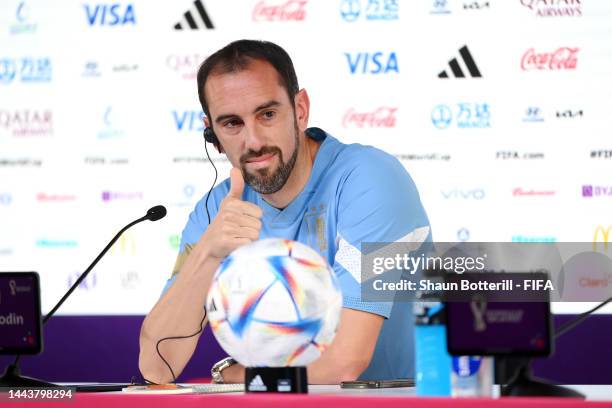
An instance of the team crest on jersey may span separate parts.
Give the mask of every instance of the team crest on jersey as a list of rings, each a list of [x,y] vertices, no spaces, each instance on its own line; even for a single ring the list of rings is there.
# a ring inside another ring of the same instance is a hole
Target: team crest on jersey
[[[327,229],[326,222],[326,207],[323,203],[319,205],[309,207],[305,215],[305,219],[308,231],[308,245],[313,248],[318,248],[320,253],[323,254],[328,250],[328,244],[326,234]]]

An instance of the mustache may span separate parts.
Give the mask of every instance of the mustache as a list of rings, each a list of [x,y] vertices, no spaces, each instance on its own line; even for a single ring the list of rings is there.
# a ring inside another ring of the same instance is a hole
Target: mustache
[[[248,151],[240,157],[240,163],[245,164],[248,160],[262,156],[268,154],[277,154],[282,162],[282,152],[279,147],[275,146],[263,146],[259,151],[250,150]]]

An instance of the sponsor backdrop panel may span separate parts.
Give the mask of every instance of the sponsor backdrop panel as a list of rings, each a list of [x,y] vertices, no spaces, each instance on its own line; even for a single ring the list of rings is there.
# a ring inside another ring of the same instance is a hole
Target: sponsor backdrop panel
[[[459,0],[410,2],[406,0],[181,0],[169,2],[136,0],[82,1],[3,0],[0,5],[0,270],[36,270],[42,275],[43,309],[47,312],[117,230],[155,204],[166,205],[169,215],[159,223],[140,225],[124,236],[58,313],[70,315],[143,315],[152,307],[170,273],[187,216],[214,180],[214,171],[205,155],[201,106],[198,101],[195,76],[200,63],[223,44],[241,38],[269,39],[280,44],[292,55],[301,85],[308,90],[312,104],[311,125],[322,127],[341,140],[376,146],[396,156],[414,177],[433,226],[434,238],[441,241],[599,241],[599,251],[611,251],[612,220],[609,209],[612,201],[612,122],[612,3],[604,0]],[[229,162],[209,147],[220,181],[228,176]],[[587,304],[554,305],[558,313],[579,313]]]
[[[201,60],[229,41],[244,37],[270,39],[284,46],[294,58],[301,85],[309,91],[312,103],[311,124],[323,127],[341,140],[374,145],[396,156],[411,173],[419,187],[438,240],[511,240],[585,241],[609,239],[608,201],[612,199],[612,186],[607,176],[612,166],[609,117],[612,95],[612,28],[608,25],[612,6],[606,1],[427,1],[416,4],[400,0],[245,0],[229,4],[218,0],[163,2],[137,1],[54,3],[34,1],[4,1],[0,7],[2,53],[0,60],[0,204],[2,269],[26,268],[39,270],[43,278],[45,311],[120,225],[160,202],[169,208],[169,217],[158,224],[139,226],[122,240],[60,314],[147,313],[172,266],[185,218],[213,181],[214,172],[204,153],[202,117],[194,77]],[[224,157],[209,149],[223,180],[230,165]],[[582,305],[562,309],[577,312]]]

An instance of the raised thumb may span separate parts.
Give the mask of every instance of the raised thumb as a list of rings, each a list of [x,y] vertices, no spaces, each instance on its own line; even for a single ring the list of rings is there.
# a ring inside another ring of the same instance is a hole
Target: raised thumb
[[[233,167],[230,172],[230,190],[227,196],[238,199],[242,199],[243,192],[245,183],[240,169]]]

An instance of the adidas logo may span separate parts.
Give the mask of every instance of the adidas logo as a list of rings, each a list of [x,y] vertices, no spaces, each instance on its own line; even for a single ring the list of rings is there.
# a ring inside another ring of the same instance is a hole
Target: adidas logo
[[[466,45],[459,49],[460,58],[454,58],[449,61],[449,65],[452,75],[456,78],[465,78],[466,76],[464,69],[463,70],[458,60],[462,60],[469,74],[473,78],[481,78],[482,76],[467,46]],[[443,70],[438,74],[438,78],[449,78],[448,70]]]
[[[194,2],[195,10],[192,9],[185,12],[182,20],[175,24],[174,29],[177,30],[182,30],[185,28],[196,30],[200,28],[213,29],[214,26],[207,13],[205,9],[201,0],[197,0]],[[198,27],[198,23],[195,17],[199,17],[200,22]]]
[[[209,305],[208,310],[209,312],[213,312],[217,311],[217,308],[214,299],[212,299],[210,304]]]
[[[251,381],[248,386],[248,390],[251,391],[256,391],[263,392],[267,391],[267,386],[264,384],[262,379],[260,375],[256,375]]]

